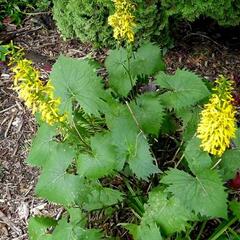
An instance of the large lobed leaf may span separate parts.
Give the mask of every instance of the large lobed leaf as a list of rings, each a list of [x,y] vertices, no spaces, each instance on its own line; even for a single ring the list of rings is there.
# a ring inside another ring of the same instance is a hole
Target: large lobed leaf
[[[132,101],[130,105],[132,111],[141,128],[145,133],[150,134],[158,135],[164,115],[164,109],[156,93],[146,93],[142,95],[141,95],[136,98],[136,101]]]
[[[61,103],[60,107],[62,112],[72,113],[72,104],[73,100],[77,100],[86,113],[90,114],[99,115],[99,112],[102,112],[106,106],[104,98],[106,94],[103,88],[102,79],[97,76],[94,67],[89,64],[87,60],[79,60],[67,57],[60,56],[57,61],[54,65],[51,73],[50,78],[53,84],[55,91],[55,95],[61,98]]]
[[[48,230],[51,226],[52,227],[56,226],[57,222],[57,221],[51,218],[45,217],[34,217],[30,218],[28,226],[28,232],[30,240],[52,240],[52,236],[49,232]]]
[[[137,76],[142,74],[145,75],[153,75],[161,70],[164,70],[165,67],[162,58],[161,50],[156,46],[150,43],[146,43],[139,48],[134,54],[134,56],[128,56],[128,50],[123,48],[118,49],[114,50],[110,50],[109,55],[106,60],[105,64],[109,75],[110,86],[118,93],[123,96],[127,96],[129,92],[135,84],[137,79]]]
[[[53,202],[65,205],[70,205],[75,203],[78,198],[82,188],[82,182],[79,176],[72,175],[66,172],[67,169],[73,160],[74,154],[73,150],[63,144],[58,144],[52,151],[47,161],[44,166],[43,172],[40,177],[38,183],[36,187],[36,192],[39,196],[47,199]]]
[[[112,140],[112,144],[116,147],[116,151],[118,156],[117,161],[119,162],[119,166],[122,167],[126,160],[130,168],[137,177],[142,179],[146,179],[152,174],[159,172],[158,167],[153,164],[154,159],[150,151],[150,147],[145,136],[139,129],[136,122],[135,122],[126,106],[115,116],[108,120],[108,124],[111,131]]]
[[[145,211],[142,220],[141,225],[143,226],[148,224],[155,223],[159,226],[162,232],[167,235],[170,235],[176,232],[184,231],[186,226],[188,226],[188,221],[192,219],[192,215],[190,211],[185,208],[177,198],[173,197],[168,197],[168,194],[163,192],[162,189],[154,189],[154,190],[150,192],[149,197],[147,204],[145,204],[144,209]]]
[[[145,224],[138,225],[134,224],[126,224],[122,225],[128,230],[129,230],[130,234],[134,237],[134,240],[145,240],[147,235],[148,239],[155,240],[162,240],[162,237],[159,229],[156,223],[147,223]]]
[[[56,128],[53,126],[49,126],[48,124],[42,123],[40,127],[39,127],[36,135],[33,141],[27,160],[28,163],[34,166],[43,167],[46,161],[51,154],[51,153],[55,148],[57,144],[57,143],[53,141],[53,138],[56,134]]]
[[[227,195],[224,188],[220,177],[217,171],[213,170],[205,170],[198,173],[196,177],[192,176],[185,172],[177,169],[172,169],[168,171],[166,175],[162,178],[161,182],[168,185],[167,190],[173,194],[176,198],[180,200],[181,204],[187,208],[193,211],[197,214],[199,213],[203,216],[212,217],[212,218],[217,217],[227,218]]]
[[[224,180],[229,180],[234,178],[236,174],[236,173],[240,168],[240,149],[231,149],[226,151],[225,151],[221,158],[221,161],[219,165],[220,167],[220,171],[222,174]]]
[[[178,69],[174,75],[169,75],[163,72],[159,73],[156,78],[156,83],[160,85],[161,88],[169,90],[161,95],[161,99],[165,105],[169,108],[173,108],[176,110],[180,110],[181,108],[185,108],[194,105],[203,99],[207,97],[210,93],[201,78],[195,74],[186,70],[182,70]]]
[[[90,189],[86,192],[84,197],[82,200],[83,204],[83,208],[89,211],[100,209],[114,205],[122,201],[123,199],[123,194],[119,191],[118,190],[105,187],[103,187],[99,184],[100,185],[92,185],[91,189]]]
[[[201,142],[197,137],[193,137],[187,144],[184,154],[189,166],[190,170],[195,174],[200,173],[205,170],[210,169],[212,161],[211,158],[207,152],[203,151],[200,147]]]
[[[176,112],[177,117],[181,119],[182,120],[183,128],[183,139],[186,143],[188,141],[195,135],[200,118],[200,113],[201,109],[199,106],[195,106],[197,107],[193,107],[184,109],[178,109],[180,110]]]
[[[54,230],[52,236],[52,240],[61,240],[59,239],[68,240],[79,240],[77,239],[99,240],[103,239],[103,235],[102,234],[99,230],[93,229],[89,229],[83,228],[80,226],[76,224],[70,222],[69,223],[67,218],[62,218],[58,223],[58,224]]]
[[[115,147],[112,144],[111,136],[109,133],[103,134],[104,133],[98,134],[91,138],[91,146],[93,153],[93,155],[87,154],[79,154],[77,161],[77,166],[78,172],[80,176],[84,176],[90,178],[99,178],[112,174],[113,170],[117,168],[116,157]]]

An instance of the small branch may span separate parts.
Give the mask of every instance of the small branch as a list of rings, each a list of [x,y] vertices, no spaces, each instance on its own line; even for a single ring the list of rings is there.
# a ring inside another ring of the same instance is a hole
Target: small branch
[[[1,218],[3,222],[7,225],[15,232],[19,235],[22,233],[21,229],[20,229],[14,225],[14,223],[6,217],[4,213],[0,210],[0,220]]]

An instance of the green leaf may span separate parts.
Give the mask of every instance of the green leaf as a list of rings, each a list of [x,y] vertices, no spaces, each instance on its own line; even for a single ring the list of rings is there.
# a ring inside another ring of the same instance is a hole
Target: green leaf
[[[194,174],[200,173],[205,170],[210,168],[211,166],[211,159],[208,153],[201,150],[200,146],[201,142],[196,136],[189,141],[187,145],[184,153],[189,167]]]
[[[223,186],[223,184],[217,171],[213,170],[205,170],[198,173],[196,177],[192,176],[185,172],[177,169],[172,169],[168,171],[166,175],[162,178],[161,182],[168,185],[167,190],[172,193],[176,198],[180,200],[181,204],[187,208],[194,211],[197,215],[199,212],[202,216],[227,218],[227,195]]]
[[[138,74],[153,75],[160,71],[164,71],[165,69],[165,64],[163,60],[162,53],[159,47],[150,43],[145,43],[138,49],[135,55],[135,60],[134,65],[138,70],[137,69]]]
[[[123,96],[127,96],[129,92],[135,84],[137,79],[137,75],[144,74],[148,75],[152,75],[161,70],[164,70],[164,64],[162,58],[161,50],[156,46],[152,45],[150,42],[141,46],[136,52],[129,56],[127,49],[122,48],[114,50],[110,50],[105,62],[106,67],[109,75],[110,86],[118,93]]]
[[[58,224],[54,230],[52,236],[53,236],[53,240],[61,240],[59,239],[68,240],[79,240],[83,239],[94,240],[99,240],[104,238],[101,237],[103,237],[99,230],[91,229],[86,229],[71,223],[72,222],[69,223],[65,217],[58,222]]]
[[[49,157],[51,154],[57,143],[53,142],[53,138],[56,134],[56,128],[47,124],[41,124],[41,125],[38,129],[37,133],[33,141],[30,152],[26,161],[30,164],[34,166],[43,167],[46,161]]]
[[[85,227],[87,224],[87,220],[86,216],[85,216],[80,208],[71,208],[67,209],[67,210],[70,216],[70,222],[75,225],[77,225],[81,227]]]
[[[181,203],[177,198],[173,197],[169,198],[167,193],[162,192],[161,188],[154,189],[150,192],[148,202],[144,206],[145,211],[142,220],[140,227],[146,224],[155,223],[159,226],[162,232],[167,235],[170,235],[176,232],[184,231],[186,226],[188,226],[188,221],[192,219],[192,215]]]
[[[117,160],[118,164],[117,169],[121,170],[126,160],[135,175],[139,178],[146,179],[152,174],[159,172],[158,167],[153,164],[154,159],[153,158],[146,138],[140,130],[137,125],[133,117],[130,113],[129,109],[125,106],[122,106],[117,109],[110,115],[107,116],[107,124],[110,130],[112,138],[112,143],[115,147],[117,155]]]
[[[148,177],[152,174],[159,173],[159,170],[157,166],[153,164],[154,160],[150,151],[150,147],[146,139],[142,133],[139,133],[136,137],[135,142],[132,143],[131,148],[133,149],[130,149],[128,163],[130,168],[136,175],[139,178],[147,180]]]
[[[30,240],[48,240],[52,239],[52,237],[50,233],[48,231],[49,228],[52,227],[56,226],[57,222],[54,219],[46,217],[33,217],[29,219],[28,232]]]
[[[134,240],[145,240],[147,235],[148,239],[155,240],[162,240],[162,237],[160,232],[159,229],[155,223],[150,223],[148,224],[137,225],[135,224],[122,224],[128,231],[129,229],[130,234],[133,236]]]
[[[137,99],[136,97],[136,102],[132,101],[130,105],[131,109],[137,120],[140,125],[141,129],[146,133],[151,134],[158,135],[161,124],[163,121],[164,111],[163,106],[162,106],[156,93],[146,93],[142,95],[140,95]]]
[[[238,128],[236,132],[236,136],[233,140],[233,141],[238,149],[240,149],[240,128]]]
[[[156,80],[157,84],[162,88],[169,90],[161,95],[161,99],[166,106],[171,109],[179,110],[183,108],[189,107],[196,104],[201,100],[205,98],[210,94],[202,79],[195,74],[186,70],[180,70],[178,69],[174,75],[169,75],[162,72],[158,74]]]
[[[230,205],[230,208],[234,215],[240,220],[240,202],[239,202],[235,200],[231,201],[229,205]]]
[[[74,153],[71,149],[63,144],[58,144],[57,146],[51,154],[48,161],[45,165],[43,172],[40,177],[38,183],[36,187],[36,193],[41,197],[46,198],[50,201],[61,204],[66,205],[71,205],[77,200],[82,188],[81,177],[66,173],[67,168],[73,162]]]
[[[127,96],[132,87],[130,79],[130,75],[132,79],[132,84],[135,85],[136,81],[136,76],[137,74],[133,72],[128,72],[128,54],[126,49],[122,48],[114,50],[110,50],[109,53],[108,57],[106,58],[105,65],[109,74],[109,78],[110,86],[118,93],[123,96]],[[131,65],[131,61],[129,59],[129,65]]]
[[[98,186],[93,186],[86,194],[83,205],[84,209],[88,210],[89,211],[95,210],[114,205],[122,201],[123,199],[123,195],[120,191],[109,188],[102,187],[101,185],[96,185]]]
[[[126,159],[128,163],[131,170],[135,173],[138,178],[147,179],[149,175],[159,172],[159,170],[153,163],[154,160],[150,152],[150,148],[147,141],[144,136],[137,128],[135,123],[133,119],[124,116],[116,118],[112,122],[112,126],[111,130],[112,136],[112,143],[116,146],[116,150],[122,159]]]
[[[220,166],[220,170],[222,174],[222,176],[225,181],[231,179],[235,177],[237,170],[239,170],[240,168],[240,150],[238,149],[231,149],[233,150],[229,150],[225,151],[221,158],[221,161],[219,165]]]
[[[79,154],[79,156],[77,160],[77,166],[78,172],[80,176],[84,176],[90,178],[100,178],[107,175],[111,174],[116,167],[117,163],[116,162],[116,155],[115,148],[112,144],[111,141],[111,136],[109,133],[105,134],[100,133],[91,138],[91,147],[93,152],[92,156],[88,154]]]
[[[86,113],[95,115],[99,117],[99,112],[102,112],[106,105],[104,98],[106,93],[103,89],[103,85],[101,82],[101,78],[98,77],[93,67],[89,64],[87,60],[79,60],[62,56],[60,56],[57,61],[54,65],[50,77],[51,80],[55,89],[55,94],[61,98],[61,103],[60,107],[62,112],[72,113],[72,101],[77,100]]]
[[[177,117],[181,119],[183,123],[183,139],[185,142],[188,141],[195,135],[196,131],[200,118],[200,113],[201,109],[198,107],[193,107],[190,109],[182,109],[177,112],[176,111]]]

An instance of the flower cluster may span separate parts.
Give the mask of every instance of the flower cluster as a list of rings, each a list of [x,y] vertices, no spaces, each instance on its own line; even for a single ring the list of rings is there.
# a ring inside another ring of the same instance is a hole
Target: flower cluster
[[[232,88],[233,83],[222,76],[220,76],[216,81],[216,86],[213,90],[214,92],[209,101],[209,103],[205,104],[203,111],[201,113],[201,117],[200,122],[198,126],[197,133],[198,138],[201,140],[201,146],[203,150],[208,152],[214,155],[221,156],[224,152],[230,145],[231,138],[234,138],[236,130],[236,121],[235,117],[236,111],[232,104],[233,100],[232,94],[231,94],[233,87]]]
[[[134,30],[133,30],[136,24],[134,23],[135,18],[132,13],[134,10],[134,6],[131,2],[130,0],[113,0],[115,7],[115,12],[113,15],[109,16],[108,21],[109,25],[113,27],[114,31],[114,38],[118,40],[126,40],[130,43],[134,41]]]
[[[40,75],[39,71],[34,68],[31,61],[26,59],[19,59],[13,63],[10,64],[15,65],[11,68],[15,74],[14,79],[14,88],[18,93],[19,97],[23,100],[28,108],[31,109],[33,114],[40,111],[42,120],[46,122],[51,125],[57,122],[63,122],[66,116],[59,113],[60,98],[55,98],[53,93],[54,89],[50,81],[45,85],[40,79]]]

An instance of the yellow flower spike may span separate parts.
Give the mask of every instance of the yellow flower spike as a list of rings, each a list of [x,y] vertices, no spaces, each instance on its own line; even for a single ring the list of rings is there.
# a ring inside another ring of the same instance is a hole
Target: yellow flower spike
[[[33,114],[40,111],[42,120],[46,122],[51,125],[58,122],[62,122],[66,120],[66,114],[59,114],[59,106],[61,102],[61,98],[55,98],[54,93],[54,88],[50,80],[45,86],[40,79],[40,73],[32,66],[32,62],[26,59],[17,59],[15,62],[13,58],[11,63],[16,65],[11,69],[15,73],[14,80],[14,89],[18,92],[19,98],[25,101],[25,105],[30,109],[31,109]]]
[[[201,117],[200,122],[197,129],[197,136],[201,141],[201,146],[203,150],[217,156],[221,156],[230,145],[231,139],[235,137],[236,129],[236,121],[235,117],[236,111],[235,107],[232,104],[233,98],[231,93],[233,89],[233,82],[228,80],[221,75],[215,82],[217,86],[213,89],[214,93],[207,104],[206,103],[203,110],[201,113]]]
[[[113,15],[109,16],[108,21],[109,25],[113,27],[114,34],[114,38],[118,40],[126,40],[130,43],[134,41],[134,30],[133,30],[136,25],[134,19],[135,21],[135,18],[132,13],[133,12],[135,8],[131,1],[129,0],[121,0],[123,1],[117,0],[113,0],[115,7],[115,12]]]

